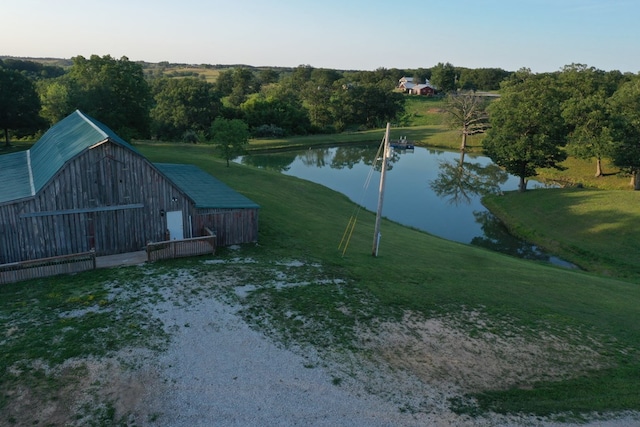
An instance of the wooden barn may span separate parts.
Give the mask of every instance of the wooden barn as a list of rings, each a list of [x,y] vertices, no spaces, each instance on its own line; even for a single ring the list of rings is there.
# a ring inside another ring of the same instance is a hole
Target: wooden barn
[[[86,252],[94,249],[98,256],[143,250],[148,242],[204,236],[206,228],[215,232],[217,246],[256,242],[258,235],[258,205],[193,165],[153,164],[132,146],[112,132],[108,127],[77,110],[50,128],[30,150],[0,156],[0,264]]]
[[[425,96],[433,96],[435,93],[435,88],[428,82],[424,84],[419,84],[412,87],[410,91],[413,94]]]

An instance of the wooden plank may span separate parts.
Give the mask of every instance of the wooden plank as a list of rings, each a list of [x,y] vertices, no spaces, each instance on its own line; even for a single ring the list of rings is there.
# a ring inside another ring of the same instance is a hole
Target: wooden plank
[[[155,242],[147,244],[147,255],[148,261],[154,261],[173,258],[195,256],[215,253],[215,236],[205,236],[180,240],[171,240],[159,242]]]
[[[106,212],[114,211],[119,210],[138,209],[145,208],[144,204],[138,203],[133,204],[108,206],[93,208],[71,209],[55,211],[34,212],[22,214],[19,215],[20,218],[30,218],[37,217],[50,216],[71,215],[81,213]]]
[[[10,283],[35,278],[47,277],[55,275],[72,273],[95,269],[96,267],[95,252],[91,251],[83,253],[19,262],[0,265],[0,284]]]

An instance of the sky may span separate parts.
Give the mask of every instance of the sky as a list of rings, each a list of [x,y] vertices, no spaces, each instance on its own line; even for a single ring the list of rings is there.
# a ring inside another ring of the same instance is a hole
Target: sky
[[[345,70],[374,70],[378,68],[429,68],[439,63],[471,68],[501,68],[511,72],[525,67],[535,72],[551,72],[573,63],[585,64],[605,71],[640,72],[640,0],[404,0],[400,1],[358,0],[18,0],[0,0],[2,23],[0,29],[0,56],[71,58],[75,56],[110,55],[115,58],[126,57],[133,61],[223,65],[240,64],[256,66],[295,67],[300,65]]]

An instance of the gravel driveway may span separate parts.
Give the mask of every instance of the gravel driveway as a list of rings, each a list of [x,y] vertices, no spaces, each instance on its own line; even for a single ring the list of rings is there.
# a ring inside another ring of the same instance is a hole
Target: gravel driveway
[[[455,394],[443,386],[433,387],[404,372],[364,365],[356,373],[353,368],[360,362],[342,364],[322,359],[311,350],[293,352],[278,345],[261,333],[250,328],[236,312],[237,308],[214,297],[191,304],[176,304],[170,296],[166,302],[153,308],[173,338],[168,350],[160,354],[154,364],[154,375],[147,375],[144,395],[139,404],[138,413],[145,413],[146,425],[181,427],[210,426],[458,426],[574,426],[543,421],[535,417],[506,417],[494,415],[475,418],[450,412],[448,398]],[[624,418],[591,423],[590,426],[613,427],[640,425],[633,413]],[[381,390],[395,390],[391,393],[380,393]]]
[[[426,425],[410,416],[402,414],[392,404],[374,396],[357,393],[343,385],[333,384],[336,380],[321,366],[319,360],[312,360],[276,346],[261,334],[252,330],[234,313],[232,308],[216,300],[211,300],[192,308],[168,307],[163,319],[175,333],[170,349],[160,357],[159,365],[166,381],[154,396],[152,412],[160,413],[156,424],[179,427],[208,426],[357,426]]]

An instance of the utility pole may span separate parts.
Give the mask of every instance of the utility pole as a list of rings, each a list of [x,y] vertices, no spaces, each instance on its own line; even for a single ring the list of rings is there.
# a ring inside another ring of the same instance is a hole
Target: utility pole
[[[389,143],[390,124],[388,121],[386,128],[385,136],[383,141],[382,160],[379,193],[375,226],[372,252],[372,256],[377,257],[379,244],[381,235],[380,230],[380,225],[382,212],[384,193],[386,169],[389,157],[390,141]]]

